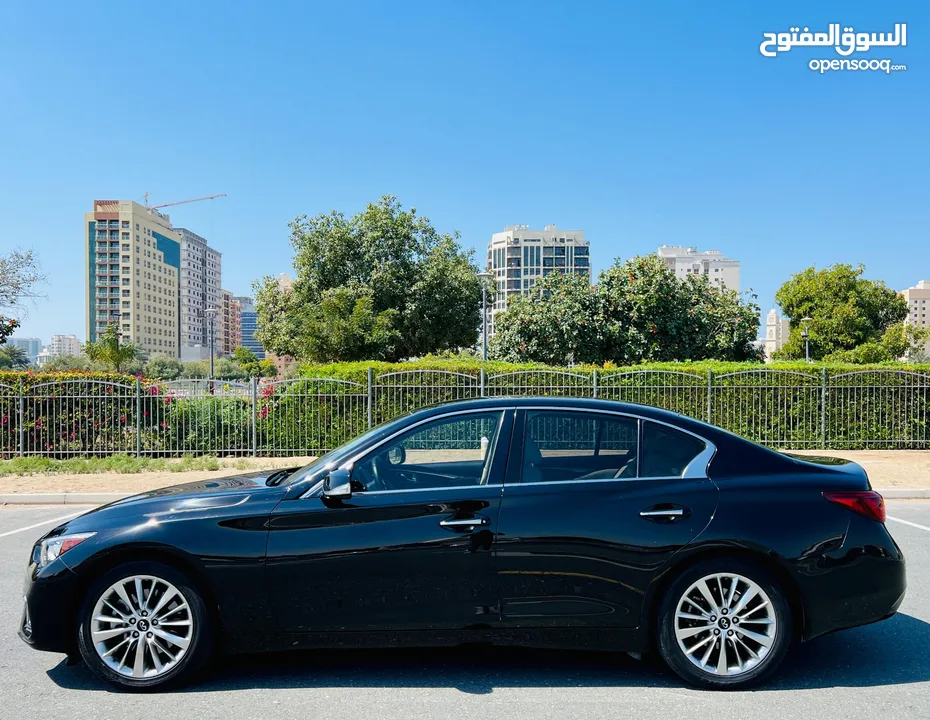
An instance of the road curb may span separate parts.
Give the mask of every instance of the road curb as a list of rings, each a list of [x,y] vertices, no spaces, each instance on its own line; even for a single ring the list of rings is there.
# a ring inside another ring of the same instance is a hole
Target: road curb
[[[116,493],[10,493],[0,495],[0,504],[12,504],[75,505],[80,504],[101,505],[128,497],[133,494]],[[930,488],[892,488],[884,489],[876,489],[886,500],[923,499],[930,499]]]
[[[875,489],[886,499],[930,499],[930,488],[889,488],[887,489]]]

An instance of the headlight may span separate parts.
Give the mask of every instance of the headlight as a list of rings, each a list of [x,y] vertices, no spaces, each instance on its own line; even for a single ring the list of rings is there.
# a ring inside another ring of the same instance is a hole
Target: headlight
[[[44,567],[48,565],[60,556],[80,543],[96,534],[93,531],[88,533],[83,533],[66,535],[50,538],[42,541],[39,562],[39,567]]]

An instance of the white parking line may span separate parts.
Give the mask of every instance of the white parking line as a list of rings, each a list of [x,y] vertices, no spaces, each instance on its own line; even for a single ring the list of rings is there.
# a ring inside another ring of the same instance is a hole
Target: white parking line
[[[32,525],[2,533],[0,533],[0,538],[34,529],[45,525],[62,521],[76,516],[84,512],[84,510],[80,510],[66,515],[46,520]]]
[[[922,525],[906,520],[890,516],[887,516],[886,519],[901,523],[915,528],[930,532],[930,527]]]

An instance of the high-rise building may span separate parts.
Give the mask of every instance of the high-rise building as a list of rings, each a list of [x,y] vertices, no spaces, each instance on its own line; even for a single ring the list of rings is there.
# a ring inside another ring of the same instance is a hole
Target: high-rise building
[[[221,307],[221,274],[222,254],[210,246],[205,238],[185,228],[176,228],[175,232],[180,236],[181,253],[179,294],[180,310],[180,352],[182,359],[196,360],[209,357],[209,339],[210,320],[204,310]],[[222,336],[218,332],[217,339]]]
[[[180,343],[179,277],[181,258],[180,236],[173,230],[169,216],[131,201],[111,200],[94,200],[93,212],[85,213],[86,338],[94,342],[111,323],[119,328],[121,340],[133,342],[145,354],[164,354],[178,358]]]
[[[914,287],[906,289],[900,293],[908,304],[908,314],[904,322],[923,328],[928,327],[928,306],[930,306],[930,280],[920,280]],[[930,341],[923,348],[923,354],[930,354]]]
[[[780,350],[788,340],[790,332],[790,323],[787,319],[783,319],[777,311],[773,307],[767,315],[765,324],[766,332],[764,343],[764,349],[766,362],[770,362],[775,351]]]
[[[494,317],[505,308],[510,297],[529,293],[539,279],[553,273],[573,273],[590,277],[589,245],[584,239],[584,230],[560,230],[554,225],[548,225],[542,230],[532,230],[526,225],[507,225],[503,232],[494,233],[488,247],[486,268],[494,277],[496,296],[489,315],[489,335],[494,333]]]
[[[220,317],[221,338],[220,355],[231,356],[237,347],[241,346],[241,305],[230,291],[224,289],[220,291],[222,296]]]
[[[740,261],[727,258],[718,250],[700,251],[694,247],[672,246],[661,246],[658,251],[658,255],[675,274],[679,278],[684,278],[690,275],[700,275],[706,277],[711,284],[717,287],[724,287],[738,292],[740,288]]]
[[[42,344],[39,338],[26,337],[20,338],[14,337],[10,337],[6,340],[11,346],[21,348],[26,355],[30,364],[36,364],[39,353],[42,351]]]
[[[254,353],[258,359],[265,359],[265,352],[263,346],[254,336],[258,326],[257,314],[254,303],[251,297],[245,296],[237,296],[235,299],[240,303],[241,313],[241,345]]]

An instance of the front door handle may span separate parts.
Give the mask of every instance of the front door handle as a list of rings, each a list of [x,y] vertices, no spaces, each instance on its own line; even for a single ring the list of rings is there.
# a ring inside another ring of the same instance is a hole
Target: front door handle
[[[489,525],[490,521],[488,518],[479,516],[470,518],[454,518],[441,520],[438,524],[442,527],[453,530],[470,530],[477,527]]]
[[[660,504],[644,509],[639,513],[640,517],[657,522],[672,522],[691,516],[691,511],[687,508],[678,505],[666,504]]]

